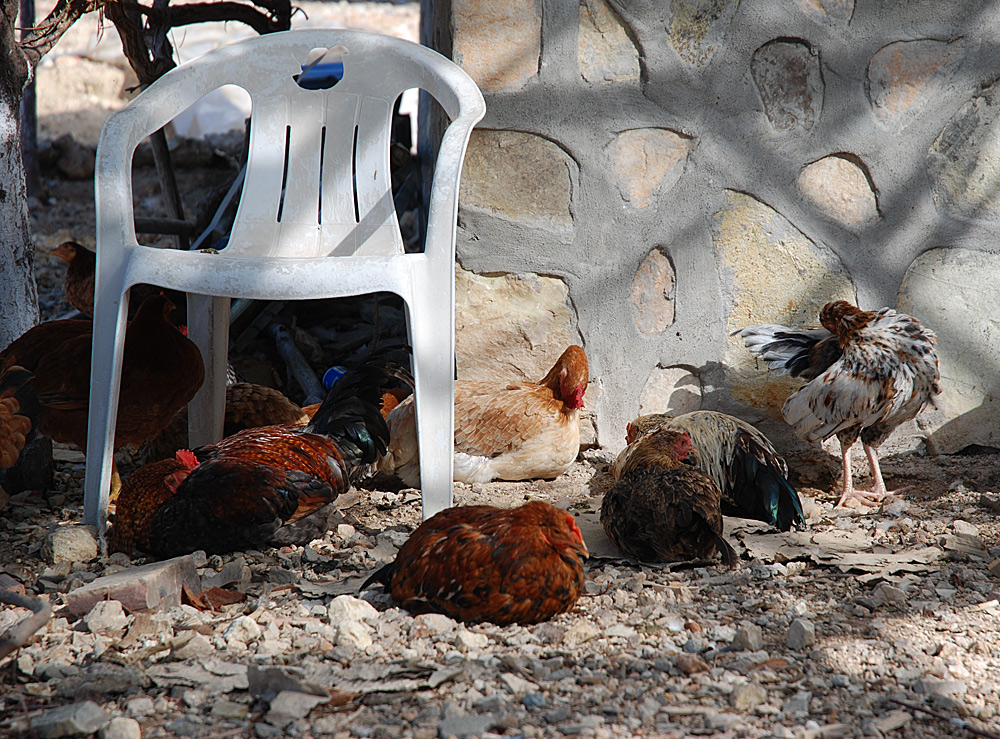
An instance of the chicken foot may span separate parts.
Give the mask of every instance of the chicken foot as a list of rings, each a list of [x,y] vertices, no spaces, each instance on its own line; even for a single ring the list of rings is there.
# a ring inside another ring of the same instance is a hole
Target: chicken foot
[[[843,469],[843,484],[842,493],[836,507],[844,507],[847,501],[853,498],[863,505],[871,507],[878,506],[886,494],[885,484],[881,473],[876,450],[873,446],[862,443],[869,462],[874,481],[874,485],[871,491],[854,490],[851,462],[851,444],[846,444],[841,440],[842,463]]]

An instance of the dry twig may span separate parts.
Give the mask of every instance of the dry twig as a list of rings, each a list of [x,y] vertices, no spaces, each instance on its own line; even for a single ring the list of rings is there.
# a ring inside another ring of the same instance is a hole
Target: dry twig
[[[51,604],[42,599],[20,594],[12,590],[0,590],[0,602],[29,609],[34,614],[24,619],[0,636],[0,660],[25,644],[32,635],[48,622],[52,614]]]
[[[891,702],[913,711],[925,713],[939,719],[947,721],[957,728],[962,728],[974,735],[988,739],[1000,739],[1000,734],[980,729],[970,725],[967,721],[947,715],[920,705],[910,703],[893,698],[889,698]]]

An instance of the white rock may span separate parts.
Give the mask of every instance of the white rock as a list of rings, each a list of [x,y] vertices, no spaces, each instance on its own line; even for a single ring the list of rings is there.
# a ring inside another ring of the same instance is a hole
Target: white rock
[[[460,628],[455,638],[456,646],[466,649],[483,649],[489,644],[489,638],[486,634],[476,633]]]
[[[60,562],[89,562],[97,558],[98,550],[95,527],[75,525],[57,526],[46,538],[43,547],[43,555],[46,561],[52,564],[56,564]]]
[[[227,643],[231,643],[235,641],[242,642],[244,645],[260,638],[262,634],[261,628],[253,619],[248,616],[240,616],[227,626],[223,633]]]
[[[348,646],[363,650],[373,644],[373,629],[366,624],[360,621],[341,621],[337,627],[337,631],[336,642],[338,646]]]
[[[128,700],[125,706],[125,712],[131,717],[139,717],[151,715],[155,713],[155,707],[152,699],[146,696],[138,696]]]
[[[100,601],[82,618],[91,633],[98,633],[110,631],[120,631],[126,628],[129,622],[129,617],[125,614],[121,602],[114,600]]]
[[[426,638],[438,636],[451,633],[457,629],[457,622],[445,615],[435,613],[419,614],[414,619],[410,629],[410,636],[413,638]]]
[[[815,627],[809,620],[799,618],[792,621],[786,633],[786,644],[790,649],[799,650],[814,643],[815,641]]]
[[[368,602],[350,595],[340,595],[333,599],[327,608],[327,617],[330,624],[337,627],[341,622],[354,622],[378,618],[379,614],[378,610]]]
[[[115,717],[103,728],[98,733],[99,739],[141,739],[142,732],[139,722],[132,718],[126,717]]]
[[[598,628],[589,622],[584,621],[576,624],[566,631],[563,639],[566,644],[577,644],[585,642],[600,636],[601,632]]]

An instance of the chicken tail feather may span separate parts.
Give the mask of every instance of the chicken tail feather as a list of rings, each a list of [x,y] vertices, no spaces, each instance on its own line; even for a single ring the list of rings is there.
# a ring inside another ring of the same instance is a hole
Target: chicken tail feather
[[[732,500],[725,504],[723,512],[747,518],[763,521],[783,531],[787,531],[794,526],[804,525],[805,518],[800,499],[796,491],[776,466],[744,450],[736,453],[734,460],[734,480]]]
[[[381,411],[383,389],[401,381],[412,388],[413,378],[406,368],[373,355],[360,366],[349,370],[332,387],[312,419],[310,431],[334,439],[341,451],[352,477],[358,468],[372,464],[385,452],[389,439],[389,431]]]
[[[717,550],[723,562],[728,568],[732,569],[736,568],[738,560],[738,556],[736,552],[733,548],[723,536],[719,534],[713,534],[713,540]]]
[[[381,584],[384,588],[388,588],[391,572],[396,562],[390,562],[372,573],[364,582],[360,587],[358,593],[362,592],[377,584]]]

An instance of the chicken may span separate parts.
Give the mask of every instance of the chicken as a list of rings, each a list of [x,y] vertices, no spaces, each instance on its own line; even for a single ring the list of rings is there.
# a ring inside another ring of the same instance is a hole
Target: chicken
[[[787,480],[787,465],[767,438],[753,426],[733,416],[713,411],[696,411],[674,417],[664,414],[651,414],[639,417],[629,424],[626,439],[629,444],[651,430],[659,428],[689,433],[693,448],[688,459],[697,467],[711,476],[720,487],[722,514],[760,520],[786,532],[793,526],[804,525],[805,516],[797,493]],[[628,464],[629,452],[628,448],[617,459],[613,470],[615,479],[621,479],[621,468]]]
[[[301,426],[307,424],[313,414],[300,407],[276,389],[250,383],[241,382],[227,385],[225,410],[224,435],[229,436],[245,429],[273,425]],[[187,405],[178,410],[168,425],[159,436],[143,445],[140,451],[140,457],[148,462],[160,460],[170,457],[178,450],[188,448],[188,420]],[[314,413],[318,406],[311,408]]]
[[[155,295],[144,302],[126,330],[114,448],[137,446],[159,434],[167,425],[177,410],[192,399],[204,379],[204,365],[198,348],[168,321],[174,305],[165,295]],[[84,320],[62,320],[43,323],[29,330],[0,353],[0,366],[21,365],[33,373],[30,383],[40,403],[39,430],[54,440],[86,448],[90,378],[92,323]]]
[[[201,549],[218,552],[263,546],[281,526],[303,518],[348,490],[353,479],[383,452],[389,435],[380,411],[381,390],[390,377],[397,378],[402,374],[393,367],[369,363],[345,375],[330,391],[308,426],[277,425],[246,429],[216,442],[143,467],[127,479],[116,507],[112,551],[131,553],[133,546],[161,558]]]
[[[578,456],[580,445],[579,415],[588,381],[588,363],[583,349],[575,344],[566,349],[543,379],[537,383],[516,382],[501,386],[487,382],[455,381],[455,443],[454,480],[473,483],[495,480],[519,480],[556,477],[567,469]],[[419,462],[415,429],[414,400],[412,396],[399,403],[386,418],[391,438],[388,450],[378,464],[382,473],[394,474],[412,488],[420,485]]]
[[[93,317],[95,293],[96,254],[74,241],[67,241],[58,245],[51,253],[67,262],[67,269],[63,286],[67,301],[78,311],[89,318]]]
[[[143,466],[125,481],[116,508],[115,522],[109,537],[109,551],[131,555],[135,549],[160,557],[172,557],[202,549],[209,553],[222,553],[261,546],[284,524],[295,522],[317,510],[334,498],[330,486],[313,476],[296,470],[286,470],[244,459],[224,458],[201,464],[191,451],[179,450],[174,457]]]
[[[67,301],[77,310],[88,318],[92,318],[94,310],[95,292],[96,254],[74,241],[65,241],[55,248],[50,254],[66,261],[68,266],[63,286]],[[129,319],[133,318],[139,306],[148,298],[161,292],[165,292],[177,306],[177,319],[183,323],[186,313],[186,299],[183,293],[146,284],[137,284],[130,287]]]
[[[573,516],[545,502],[535,501],[510,510],[483,505],[449,508],[422,522],[400,549],[394,561],[373,573],[362,586],[362,590],[380,582],[400,606],[415,613],[438,612],[468,622],[487,621],[501,625],[538,623],[572,609],[584,587],[583,560],[590,555]]]
[[[605,495],[601,506],[600,521],[611,542],[624,553],[646,562],[680,561],[713,557],[717,551],[726,565],[734,566],[737,554],[723,537],[723,520],[720,507],[721,493],[718,485],[712,477],[692,463],[689,457],[693,450],[691,438],[687,433],[671,429],[655,428],[634,441],[624,453],[628,452],[627,461],[622,464],[620,478]]]
[[[827,303],[820,311],[821,328],[795,329],[777,325],[749,326],[738,332],[751,352],[761,357],[773,371],[809,381],[787,398],[782,409],[783,416],[801,438],[814,443],[837,435],[842,450],[843,485],[838,507],[853,498],[866,505],[877,505],[887,492],[879,465],[877,448],[897,426],[915,417],[933,395],[940,393],[940,374],[935,334],[910,316],[888,308],[866,312],[843,300]],[[872,492],[854,490],[851,463],[851,446],[860,438],[868,459],[874,482]]]
[[[15,464],[33,425],[32,413],[21,406],[27,404],[19,392],[31,378],[31,373],[22,367],[14,366],[0,373],[0,469],[7,469]]]

